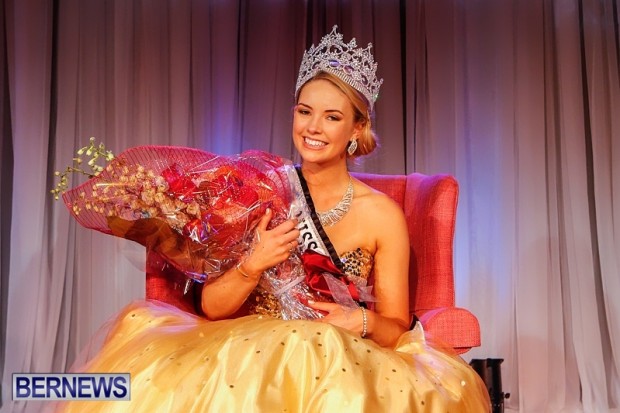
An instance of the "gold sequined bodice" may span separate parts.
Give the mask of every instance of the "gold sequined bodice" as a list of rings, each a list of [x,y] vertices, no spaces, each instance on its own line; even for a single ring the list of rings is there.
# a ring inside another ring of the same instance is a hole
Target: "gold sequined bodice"
[[[371,252],[362,248],[357,249],[343,253],[340,257],[343,267],[343,271],[348,280],[358,286],[366,286],[373,269],[374,258]],[[277,298],[273,295],[263,290],[257,288],[251,295],[248,300],[250,313],[266,315],[273,317],[280,318],[280,308]]]
[[[358,248],[354,250],[346,252],[340,256],[341,261],[344,267],[343,268],[344,272],[349,278],[356,277],[366,280],[368,279],[373,268],[374,260],[373,256],[369,250]]]

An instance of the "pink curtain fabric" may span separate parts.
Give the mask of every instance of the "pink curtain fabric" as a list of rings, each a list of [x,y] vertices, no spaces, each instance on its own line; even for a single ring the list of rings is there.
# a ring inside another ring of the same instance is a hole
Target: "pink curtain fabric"
[[[449,1],[405,0],[318,1],[6,0],[0,4],[0,146],[0,366],[2,372],[2,411],[38,411],[38,406],[15,404],[9,399],[12,372],[64,371],[100,324],[129,301],[144,294],[144,251],[135,245],[78,228],[60,203],[52,201],[53,173],[70,163],[75,150],[94,136],[115,152],[140,144],[188,145],[228,155],[252,147],[295,158],[290,138],[294,83],[303,50],[338,23],[346,38],[356,37],[360,46],[372,42],[384,84],[377,106],[376,123],[382,147],[355,170],[377,173],[453,174],[460,184],[455,251],[456,305],[470,309],[480,320],[483,345],[466,355],[473,358],[502,357],[504,391],[512,393],[506,408],[526,412],[587,412],[616,410],[620,403],[620,312],[616,300],[620,293],[620,117],[619,8],[616,0]]]

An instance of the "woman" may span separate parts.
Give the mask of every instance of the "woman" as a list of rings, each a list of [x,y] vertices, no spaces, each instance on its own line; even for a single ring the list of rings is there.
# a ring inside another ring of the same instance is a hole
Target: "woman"
[[[131,372],[131,402],[69,403],[58,407],[63,411],[150,411],[362,412],[452,411],[479,412],[489,411],[488,394],[475,372],[461,360],[428,346],[420,325],[408,332],[408,237],[403,212],[391,199],[348,175],[347,159],[371,153],[377,145],[369,117],[380,85],[369,49],[357,49],[354,41],[346,45],[334,30],[305,54],[298,83],[293,120],[293,140],[302,160],[290,182],[305,202],[303,210],[292,219],[273,221],[274,211],[269,208],[256,224],[252,246],[235,265],[206,281],[201,294],[202,319],[156,302],[133,303],[116,320],[100,353],[80,370],[92,372]],[[317,277],[288,278],[284,289],[306,288],[288,297],[300,297],[295,306],[306,306],[320,317],[310,315],[291,321],[280,284],[274,289],[269,282],[269,272],[289,262],[300,254],[306,274],[318,266]],[[285,320],[263,315],[272,314],[274,300],[281,307],[276,313],[284,314]],[[364,286],[373,274],[373,297],[364,294]],[[234,318],[249,301],[252,315]]]
[[[361,97],[349,90],[357,100],[357,108],[343,91],[352,88],[334,75],[321,72],[301,88],[294,112],[293,129],[293,141],[302,159],[301,171],[317,211],[327,211],[339,203],[351,182],[353,186],[353,196],[350,207],[341,220],[323,228],[340,256],[360,249],[375,261],[375,292],[377,300],[376,311],[367,311],[367,337],[384,346],[393,345],[397,339],[409,327],[408,312],[407,280],[409,257],[408,237],[403,211],[392,200],[350,176],[347,169],[347,150],[353,141],[358,141],[357,152],[376,145],[369,127],[370,120],[365,117]],[[257,284],[263,272],[288,258],[292,248],[296,247],[300,232],[295,221],[291,220],[283,223],[271,230],[266,230],[270,217],[270,212],[261,221],[257,230],[260,240],[253,252],[236,270],[217,278],[203,288],[202,309],[209,319],[223,319],[237,311]],[[351,311],[333,303],[315,302],[312,307],[327,314],[321,320],[361,334],[363,329],[362,309]]]

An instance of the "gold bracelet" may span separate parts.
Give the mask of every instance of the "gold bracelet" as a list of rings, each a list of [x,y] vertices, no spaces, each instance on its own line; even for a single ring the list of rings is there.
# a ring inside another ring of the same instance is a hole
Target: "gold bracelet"
[[[243,276],[246,278],[251,278],[249,274],[248,274],[244,271],[241,268],[242,263],[240,261],[235,267],[238,272]]]
[[[367,334],[367,313],[366,308],[362,307],[360,307],[362,312],[362,327],[361,338],[365,338]]]

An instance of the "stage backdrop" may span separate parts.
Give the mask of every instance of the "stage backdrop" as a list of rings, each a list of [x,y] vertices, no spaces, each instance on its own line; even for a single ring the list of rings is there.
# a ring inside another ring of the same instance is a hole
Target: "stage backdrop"
[[[618,2],[611,0],[549,0],[505,1],[483,0],[236,1],[178,0],[4,0],[0,6],[0,122],[2,134],[0,169],[0,257],[2,412],[37,411],[37,407],[11,403],[11,373],[63,371],[106,318],[133,299],[144,295],[144,252],[136,245],[78,228],[60,201],[55,203],[49,193],[54,183],[53,172],[70,164],[74,151],[94,135],[115,152],[140,144],[188,145],[227,155],[253,147],[294,158],[290,135],[294,85],[302,51],[337,24],[347,40],[354,36],[362,46],[372,41],[384,84],[377,106],[376,127],[381,139],[381,149],[357,169],[380,173],[447,173],[456,176],[461,186],[455,253],[457,304],[474,312],[481,321],[483,345],[467,354],[467,358],[503,358],[503,391],[512,393],[506,407],[524,412],[604,412],[620,404],[620,263],[620,114]]]

